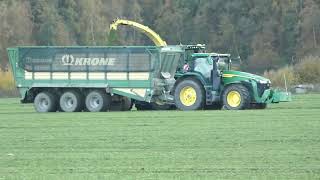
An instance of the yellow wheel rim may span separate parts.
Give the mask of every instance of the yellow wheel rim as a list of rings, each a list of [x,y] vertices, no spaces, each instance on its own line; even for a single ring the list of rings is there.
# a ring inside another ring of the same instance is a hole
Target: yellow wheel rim
[[[239,106],[241,103],[241,96],[239,92],[235,91],[230,91],[227,96],[227,101],[228,105],[235,108]]]
[[[193,87],[187,86],[183,88],[180,92],[180,99],[181,103],[185,106],[191,106],[195,103],[197,99],[197,95],[196,91]]]

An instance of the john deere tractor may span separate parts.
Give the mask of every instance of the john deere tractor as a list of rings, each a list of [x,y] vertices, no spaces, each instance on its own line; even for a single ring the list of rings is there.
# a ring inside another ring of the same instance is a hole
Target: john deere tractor
[[[174,77],[175,81],[174,86],[163,90],[168,92],[166,98],[161,98],[157,101],[148,103],[144,102],[134,102],[138,110],[148,109],[169,109],[175,107],[182,110],[194,110],[206,108],[222,108],[230,110],[257,109],[265,109],[269,103],[275,103],[291,101],[291,94],[287,92],[283,92],[271,88],[271,84],[270,80],[260,76],[244,72],[236,71],[232,70],[232,62],[230,54],[206,53],[204,45],[194,45],[184,46],[185,52],[185,56],[181,60]],[[132,21],[117,19],[111,24],[110,29],[116,30],[119,25],[125,25],[130,26],[145,34],[154,42],[156,46],[166,47],[167,43],[156,33],[148,27]],[[168,79],[173,78],[168,76]]]
[[[177,81],[174,90],[175,104],[180,109],[186,109],[190,110],[199,109],[208,106],[219,107],[230,110],[238,110],[255,108],[256,109],[264,109],[270,103],[277,103],[291,100],[291,94],[287,92],[282,92],[277,90],[271,89],[271,84],[270,80],[260,76],[244,72],[236,71],[232,70],[232,62],[230,54],[204,53],[194,53],[189,61],[179,67],[176,73],[176,77]]]

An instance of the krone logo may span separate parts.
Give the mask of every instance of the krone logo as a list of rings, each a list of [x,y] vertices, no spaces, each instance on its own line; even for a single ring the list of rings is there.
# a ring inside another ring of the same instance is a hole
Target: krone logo
[[[62,57],[62,61],[63,65],[73,65],[74,63],[74,57],[71,55],[63,55]]]
[[[107,58],[99,57],[101,58],[95,57],[74,57],[73,55],[67,54],[68,55],[63,55],[61,61],[62,59],[62,64],[67,66],[71,65],[78,66],[107,66],[105,65],[111,66],[115,65],[116,59],[114,58]]]

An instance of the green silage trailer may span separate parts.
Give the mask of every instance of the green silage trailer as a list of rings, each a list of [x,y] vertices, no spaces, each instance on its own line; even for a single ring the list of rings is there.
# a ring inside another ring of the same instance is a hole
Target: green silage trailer
[[[47,46],[43,47],[36,46],[34,47],[24,47],[8,48],[8,54],[17,87],[20,93],[22,103],[34,103],[35,109],[39,112],[48,112],[63,111],[67,112],[88,111],[107,111],[111,109],[118,110],[130,110],[134,102],[165,102],[171,99],[170,90],[174,85],[175,81],[174,77],[178,65],[184,57],[184,50],[182,46],[178,46],[156,47],[152,46],[116,47],[51,47]]]

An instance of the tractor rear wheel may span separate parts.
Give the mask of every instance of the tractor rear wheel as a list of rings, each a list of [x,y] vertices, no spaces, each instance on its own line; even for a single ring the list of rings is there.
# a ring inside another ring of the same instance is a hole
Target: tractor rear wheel
[[[90,92],[89,92],[86,97],[85,103],[86,107],[87,110],[91,112],[98,112],[107,111],[110,107],[111,100],[111,96],[102,91],[98,90],[94,90]]]
[[[83,106],[83,100],[82,96],[78,91],[72,90],[68,90],[64,92],[60,98],[60,107],[63,112],[79,112],[82,110]]]
[[[178,109],[186,111],[193,110],[197,110],[203,108],[204,100],[204,91],[201,85],[198,81],[191,79],[186,79],[182,81],[176,86],[174,94],[175,104]]]
[[[250,94],[247,88],[244,86],[240,84],[233,84],[226,87],[222,94],[222,100],[224,107],[224,109],[231,110],[242,110],[250,108]]]
[[[37,112],[42,112],[40,113],[49,112],[53,112],[57,111],[57,103],[55,95],[53,93],[45,91],[38,94],[37,95],[34,100],[34,106]]]

